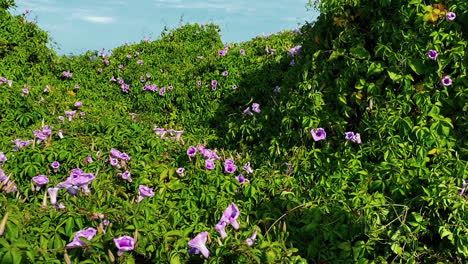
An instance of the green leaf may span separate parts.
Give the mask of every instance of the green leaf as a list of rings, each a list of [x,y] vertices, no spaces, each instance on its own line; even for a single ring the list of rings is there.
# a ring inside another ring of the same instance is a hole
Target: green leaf
[[[360,46],[359,47],[355,47],[350,49],[350,55],[356,58],[361,59],[366,59],[370,58],[370,54],[364,47]]]
[[[410,59],[409,61],[409,65],[412,70],[417,74],[419,75],[423,74],[427,71],[427,67],[425,66],[423,61],[419,59]]]

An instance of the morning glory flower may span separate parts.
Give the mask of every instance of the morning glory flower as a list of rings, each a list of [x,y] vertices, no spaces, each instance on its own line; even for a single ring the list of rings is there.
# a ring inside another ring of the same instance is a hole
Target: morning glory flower
[[[58,172],[57,171],[60,166],[60,163],[58,161],[54,161],[53,163],[52,161],[51,167],[53,168],[54,172]]]
[[[260,105],[257,103],[253,103],[252,106],[252,111],[257,112],[255,113],[260,113]]]
[[[361,138],[359,133],[349,132],[345,132],[345,139],[353,142],[359,144],[363,143],[361,142]]]
[[[128,171],[123,172],[125,173],[118,173],[117,175],[121,177],[122,179],[127,180],[130,182],[132,182],[131,175],[132,174]]]
[[[428,53],[428,57],[433,60],[436,60],[438,56],[438,52],[435,50],[429,50]]]
[[[222,76],[228,76],[229,72],[228,74],[228,71],[224,71],[223,73],[222,71]]]
[[[225,222],[231,224],[235,230],[238,230],[240,227],[238,221],[237,223],[237,219],[240,215],[240,213],[239,209],[235,203],[231,203],[225,210],[221,219],[220,222]]]
[[[73,74],[67,71],[63,71],[62,74],[62,76],[67,78],[71,78]]]
[[[23,89],[22,90],[22,96],[24,96],[28,94],[29,94],[29,90],[25,88]]]
[[[84,160],[84,162],[85,164],[89,164],[94,162],[91,155],[87,155],[87,156]]]
[[[6,160],[7,162],[7,158],[3,152],[0,152],[0,165],[2,165]]]
[[[38,185],[36,188],[36,191],[39,191],[43,185],[44,185],[50,182],[46,175],[39,175],[32,178],[32,181]]]
[[[128,53],[126,57],[130,59],[131,58],[133,57],[129,54]]]
[[[97,230],[93,228],[89,228],[87,229],[81,230],[76,233],[74,237],[73,241],[66,245],[66,248],[75,247],[81,247],[86,246],[86,243],[79,238],[82,237],[83,237],[89,241],[90,240],[97,234]]]
[[[164,96],[165,92],[166,92],[166,88],[165,87],[161,87],[159,90],[159,94],[160,96]]]
[[[448,12],[446,15],[446,20],[448,21],[452,21],[456,18],[456,14],[453,12]]]
[[[250,174],[252,174],[254,172],[250,165],[250,162],[247,162],[243,168],[243,170]]]
[[[246,178],[245,178],[243,174],[239,174],[239,175],[235,177],[237,181],[241,184],[246,184],[244,183],[250,182],[250,180]]]
[[[237,89],[239,87],[236,85],[232,85],[232,89]]]
[[[208,159],[206,160],[205,161],[205,165],[206,169],[211,170],[213,170],[215,167],[214,161],[212,159]]]
[[[109,158],[110,165],[115,167],[120,168],[120,166],[118,160],[118,159],[110,157]]]
[[[71,123],[72,119],[72,117],[76,114],[76,110],[72,110],[74,111],[65,111],[65,113],[68,117],[68,119]]]
[[[199,254],[201,253],[205,258],[209,258],[210,254],[209,250],[207,249],[206,244],[208,236],[208,232],[203,232],[199,234],[194,238],[188,242],[189,249],[188,253],[193,254]]]
[[[33,135],[39,140],[37,142],[39,143],[44,140],[46,140],[47,136],[43,134],[44,133],[40,130],[37,130],[33,131]]]
[[[64,138],[63,135],[63,131],[62,130],[58,130],[57,133],[57,134],[61,140],[62,139]]]
[[[237,168],[237,166],[233,164],[225,164],[225,172],[229,173],[231,174],[235,172]]]
[[[197,150],[194,146],[190,146],[187,150],[187,155],[191,157],[194,157],[196,155],[197,151]]]
[[[313,136],[314,141],[318,141],[323,140],[326,138],[326,133],[324,129],[323,128],[320,128],[316,129],[312,129],[311,132],[312,138]]]
[[[211,85],[213,86],[217,86],[218,84],[217,80],[212,80]]]
[[[466,189],[467,183],[465,179],[463,179],[462,182],[462,188],[459,194],[460,196],[463,195]]]
[[[73,105],[77,108],[81,107],[83,103],[79,101],[77,102]]]
[[[128,236],[125,235],[114,239],[114,242],[118,250],[118,251],[117,255],[120,256],[125,252],[134,250],[135,242],[135,241],[132,237]]]
[[[197,81],[197,85],[200,86],[202,85],[202,82],[201,81]]]
[[[300,51],[302,46],[300,45],[298,45],[290,49],[289,48],[289,53],[291,56],[295,56],[298,55]]]
[[[153,197],[154,195],[153,189],[143,185],[139,185],[139,196],[137,202],[141,202],[145,197]]]
[[[225,230],[225,228],[227,224],[226,222],[219,222],[219,223],[215,225],[215,230],[220,234],[221,238],[222,239],[226,238],[228,236]]]
[[[250,107],[248,107],[242,112],[245,114],[249,115],[253,115],[253,114],[250,109]]]
[[[75,89],[79,89],[80,87],[79,83],[78,85],[77,83],[74,87]]]
[[[279,93],[280,91],[280,86],[276,86],[273,91],[276,93]]]
[[[184,173],[185,169],[183,168],[178,168],[176,171],[176,172],[178,175],[183,177],[184,175]]]
[[[250,238],[246,239],[246,242],[248,246],[252,246],[254,243],[255,242],[258,231],[256,230],[255,230]]]
[[[219,56],[226,56],[227,52],[226,50],[219,50],[218,53]]]
[[[49,126],[44,126],[42,130],[42,133],[47,136],[51,135],[52,131],[52,128]]]
[[[52,88],[48,85],[46,85],[46,88],[42,91],[45,92],[49,92],[51,89]]]
[[[244,49],[240,49],[240,51],[239,51],[241,55],[245,55],[246,53]]]
[[[289,63],[289,66],[294,66],[296,64],[294,59],[290,61],[292,62]]]
[[[442,85],[446,86],[450,86],[452,83],[452,81],[450,77],[449,76],[445,76],[441,81]]]
[[[50,199],[50,201],[52,205],[56,205],[57,200],[57,196],[59,189],[60,188],[48,188],[48,192]]]
[[[137,64],[143,64],[143,60],[139,60],[138,59]]]

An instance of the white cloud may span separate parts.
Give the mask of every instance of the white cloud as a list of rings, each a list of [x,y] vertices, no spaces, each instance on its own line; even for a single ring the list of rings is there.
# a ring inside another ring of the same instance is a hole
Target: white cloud
[[[81,19],[90,22],[94,23],[98,23],[107,24],[112,23],[116,20],[112,17],[104,16],[83,16],[79,18]]]

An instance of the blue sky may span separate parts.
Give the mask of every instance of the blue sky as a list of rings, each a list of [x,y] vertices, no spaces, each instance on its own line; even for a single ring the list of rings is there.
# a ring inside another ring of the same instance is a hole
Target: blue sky
[[[47,31],[57,45],[56,49],[59,54],[78,54],[88,50],[110,49],[127,43],[138,42],[147,36],[157,40],[164,27],[176,28],[182,20],[182,24],[198,22],[203,23],[214,23],[222,27],[221,35],[224,42],[238,42],[248,40],[263,33],[267,34],[285,29],[293,29],[306,21],[314,21],[318,14],[315,10],[307,10],[306,5],[309,0],[233,0],[229,1],[219,0],[76,0],[16,0],[17,8],[11,13],[18,14],[22,13],[27,9],[31,10],[27,20],[36,20],[41,28]]]

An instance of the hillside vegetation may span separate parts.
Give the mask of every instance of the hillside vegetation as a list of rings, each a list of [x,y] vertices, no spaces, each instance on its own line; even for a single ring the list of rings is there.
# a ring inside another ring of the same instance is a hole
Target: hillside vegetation
[[[49,47],[50,37],[25,15],[12,15],[13,0],[0,0],[0,220],[0,263],[417,263],[466,263],[468,256],[467,174],[468,170],[468,52],[468,2],[464,0],[322,0],[315,6],[320,12],[318,19],[295,30],[289,30],[239,43],[223,44],[216,25],[187,24],[163,33],[157,41],[145,40],[106,51],[91,51],[75,56],[59,56]]]

